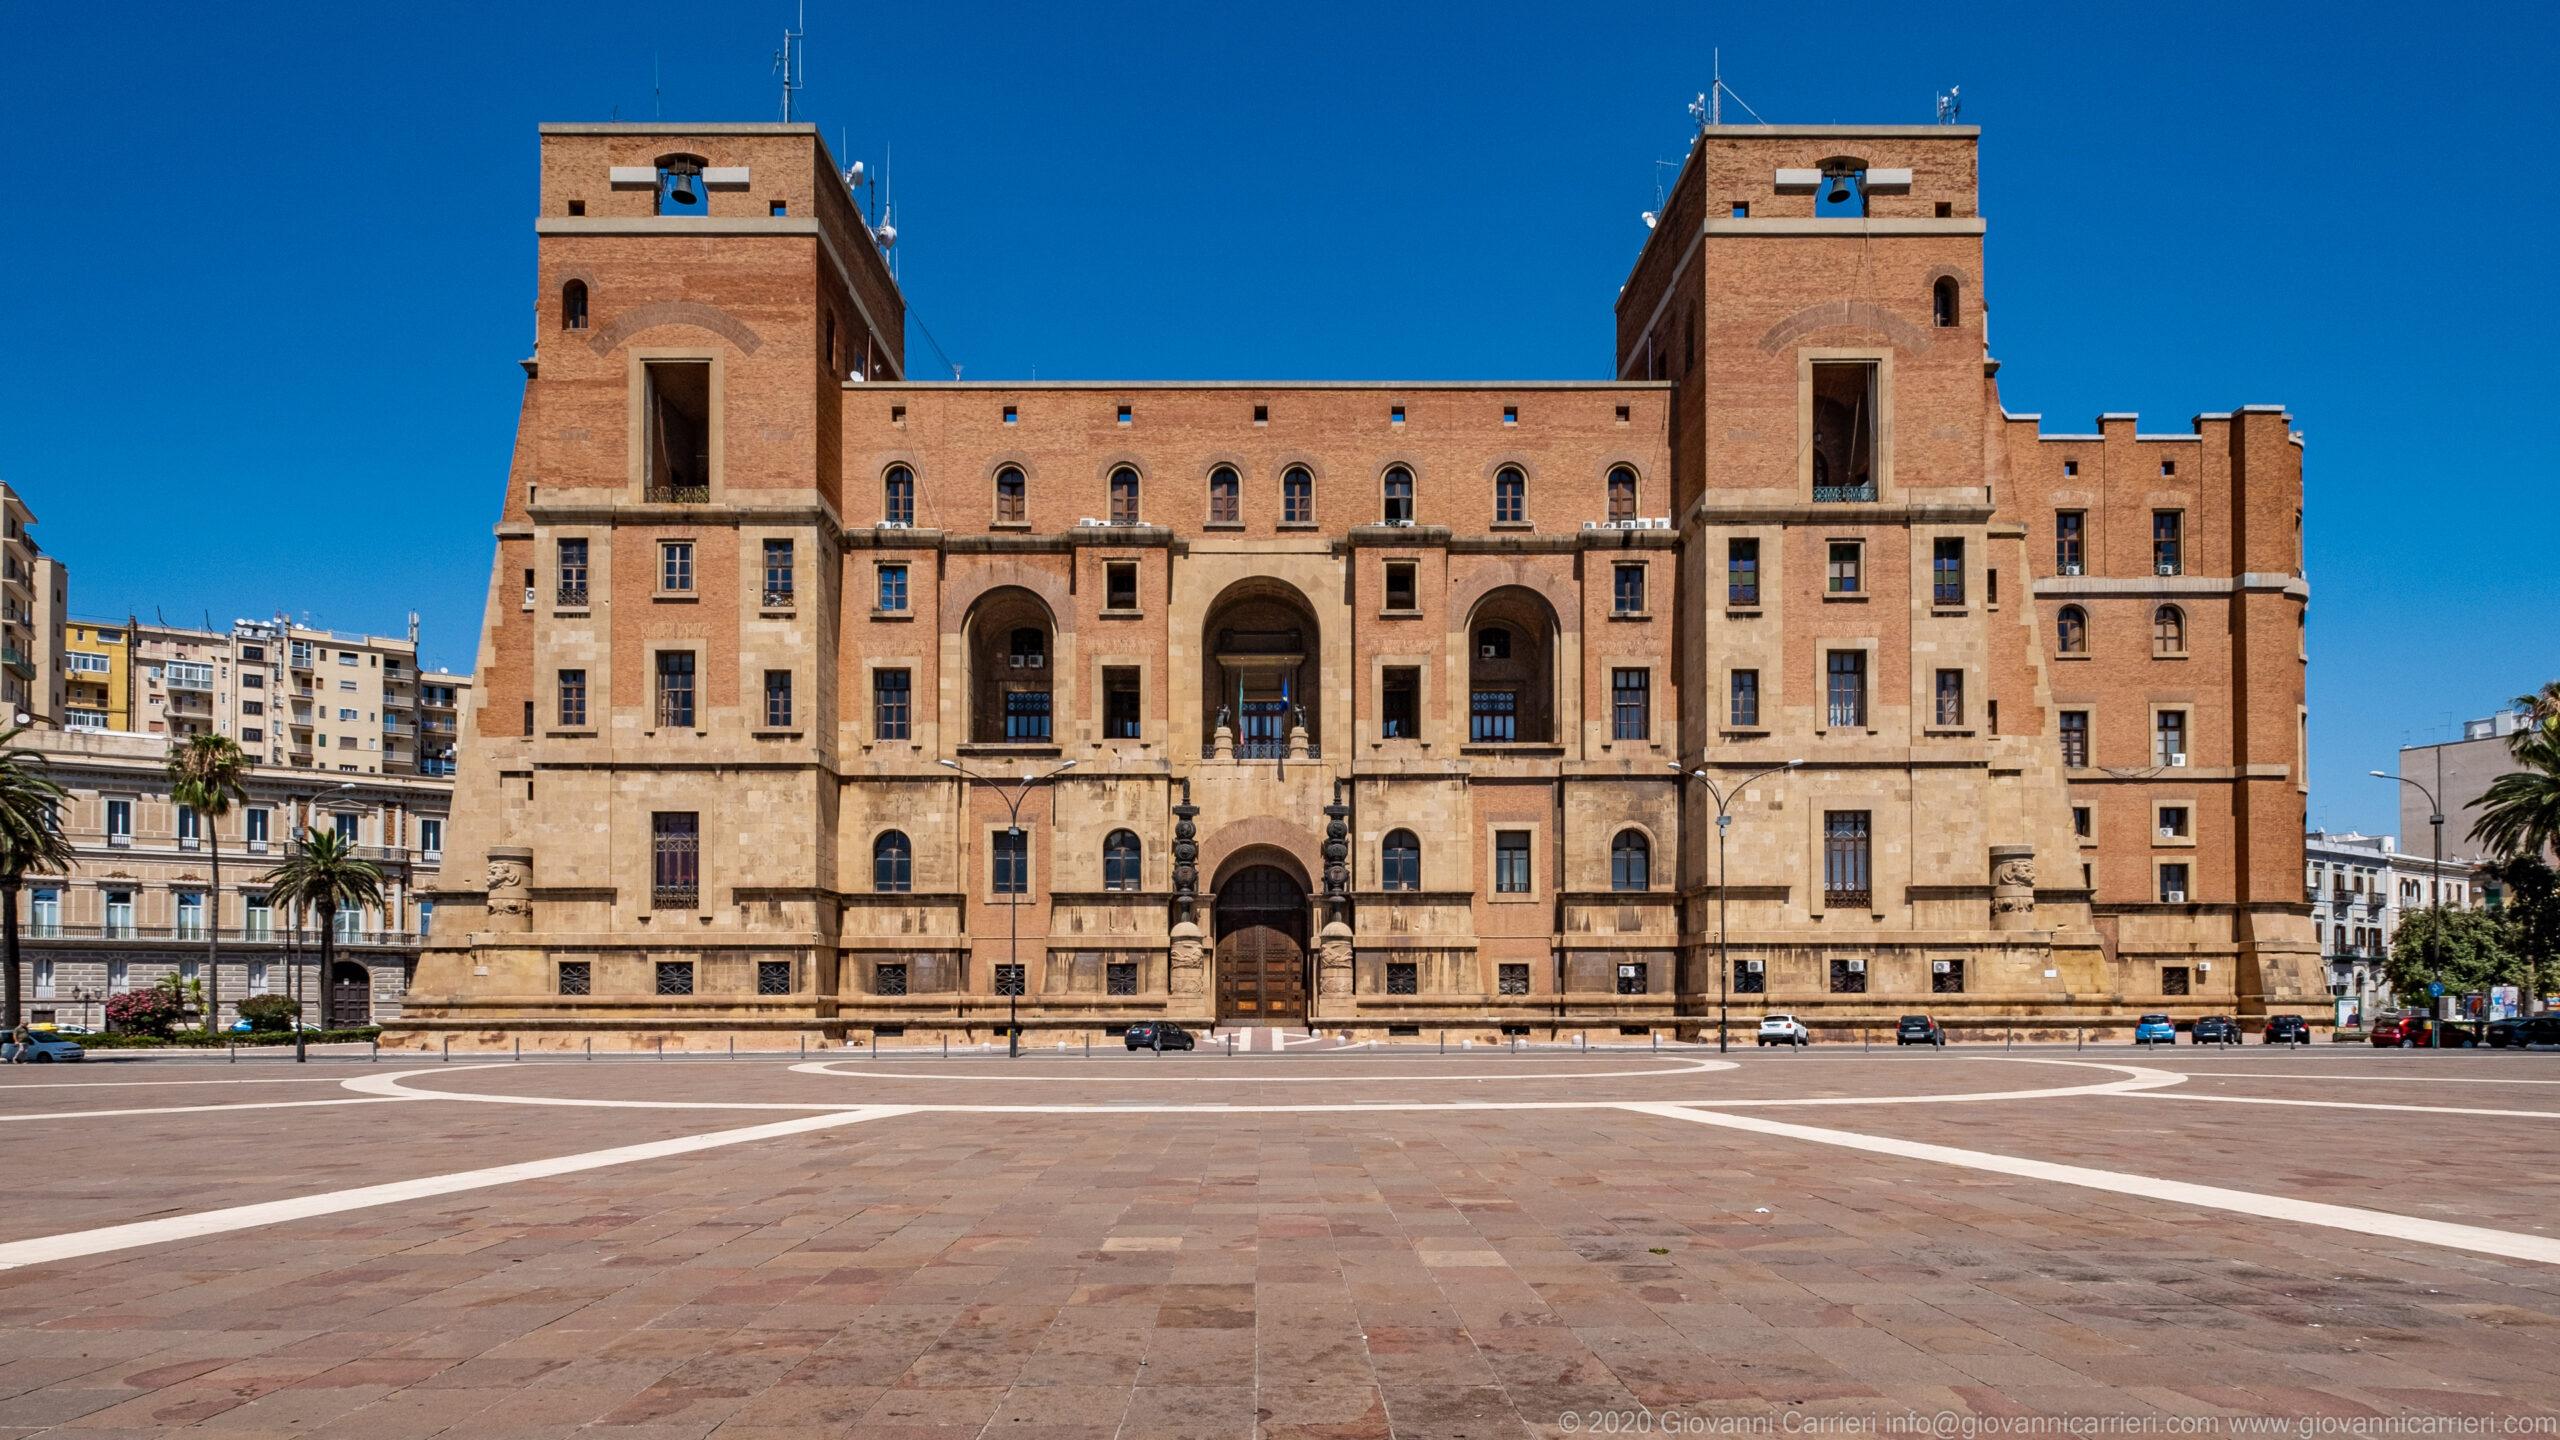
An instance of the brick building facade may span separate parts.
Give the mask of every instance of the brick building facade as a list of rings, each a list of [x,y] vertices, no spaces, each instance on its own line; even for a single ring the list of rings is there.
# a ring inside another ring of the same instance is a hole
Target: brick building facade
[[[908,378],[899,294],[810,126],[546,127],[539,234],[541,316],[461,751],[452,878],[409,1011],[411,1032],[624,1037],[667,1030],[986,1035],[1018,996],[1029,1023],[1070,1034],[1150,1018],[1392,1030],[1697,1032],[1726,1004],[1848,1025],[1925,1007],[1960,1025],[2113,1023],[2145,1008],[2247,1012],[2324,995],[2302,892],[2299,446],[2274,408],[2200,418],[2194,434],[2051,436],[2001,409],[1985,340],[1971,128],[1714,128],[1703,133],[1619,301],[1617,380],[1566,384],[958,384]]]

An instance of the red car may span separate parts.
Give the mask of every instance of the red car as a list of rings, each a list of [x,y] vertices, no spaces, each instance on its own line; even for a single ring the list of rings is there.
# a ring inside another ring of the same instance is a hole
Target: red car
[[[2370,1043],[2377,1047],[2394,1048],[2410,1048],[2429,1047],[2435,1043],[2430,1020],[2423,1016],[2411,1015],[2385,1018],[2376,1023],[2369,1033]],[[2463,1048],[2476,1044],[2475,1037],[2457,1025],[2447,1030],[2444,1037],[2444,1048]]]

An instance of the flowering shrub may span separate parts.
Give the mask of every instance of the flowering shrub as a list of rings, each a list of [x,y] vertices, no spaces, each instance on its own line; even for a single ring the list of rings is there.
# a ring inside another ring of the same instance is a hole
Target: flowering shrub
[[[108,997],[105,1004],[105,1018],[111,1031],[166,1037],[182,1015],[185,1006],[178,998],[166,990],[152,989],[119,992]]]
[[[260,995],[244,999],[238,1006],[240,1015],[249,1020],[256,1031],[287,1031],[300,1012],[300,1004],[286,995]]]

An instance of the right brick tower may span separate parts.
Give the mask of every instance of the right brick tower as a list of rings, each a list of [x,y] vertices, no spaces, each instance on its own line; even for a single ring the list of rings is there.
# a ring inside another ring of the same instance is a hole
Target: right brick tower
[[[1864,1016],[1888,996],[1956,1020],[2072,1021],[2158,1007],[2178,1013],[2301,1011],[2324,1022],[2326,997],[2301,884],[2306,786],[2300,447],[2280,406],[2200,416],[2185,435],[2138,434],[2132,415],[2104,415],[2091,435],[2041,434],[2037,417],[2002,410],[1987,341],[1974,127],[1708,126],[1703,130],[1618,302],[1617,378],[1673,384],[1669,444],[1683,565],[1678,644],[1683,762],[1690,765],[1683,1008],[1716,1002]],[[1718,797],[1733,817],[1725,844],[1716,843]]]

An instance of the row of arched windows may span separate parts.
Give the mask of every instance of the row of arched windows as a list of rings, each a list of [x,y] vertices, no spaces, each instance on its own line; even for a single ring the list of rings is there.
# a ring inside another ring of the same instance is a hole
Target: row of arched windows
[[[1219,464],[1207,475],[1207,524],[1242,525],[1245,487],[1236,468]],[[1410,525],[1417,521],[1415,478],[1409,466],[1389,465],[1381,477],[1380,521],[1392,525]],[[901,462],[883,471],[882,512],[884,524],[915,524],[916,482],[913,468]],[[1494,475],[1493,520],[1496,524],[1526,524],[1527,473],[1517,465],[1504,465]],[[1281,524],[1314,524],[1312,474],[1306,466],[1292,464],[1281,473]],[[994,519],[999,523],[1027,523],[1027,478],[1019,465],[1004,465],[994,476]],[[1109,522],[1116,524],[1140,524],[1142,478],[1135,466],[1116,466],[1109,475]],[[1634,520],[1638,515],[1639,477],[1633,466],[1617,465],[1606,473],[1606,518],[1614,522]]]
[[[2155,656],[2164,657],[2186,654],[2185,618],[2180,607],[2164,603],[2155,609],[2152,621],[2152,649]],[[2056,630],[2059,654],[2084,655],[2089,654],[2090,628],[2086,612],[2078,605],[2066,605],[2057,613]]]
[[[1380,887],[1387,891],[1418,891],[1421,887],[1421,847],[1415,832],[1400,828],[1389,832],[1382,841],[1380,859]],[[873,888],[878,893],[910,893],[913,886],[913,855],[908,835],[892,829],[876,837],[873,848]],[[1611,846],[1611,889],[1622,893],[1650,890],[1650,842],[1642,832],[1628,828],[1618,833]],[[1125,828],[1108,833],[1102,847],[1104,891],[1137,891],[1142,885],[1142,854],[1138,836]]]

